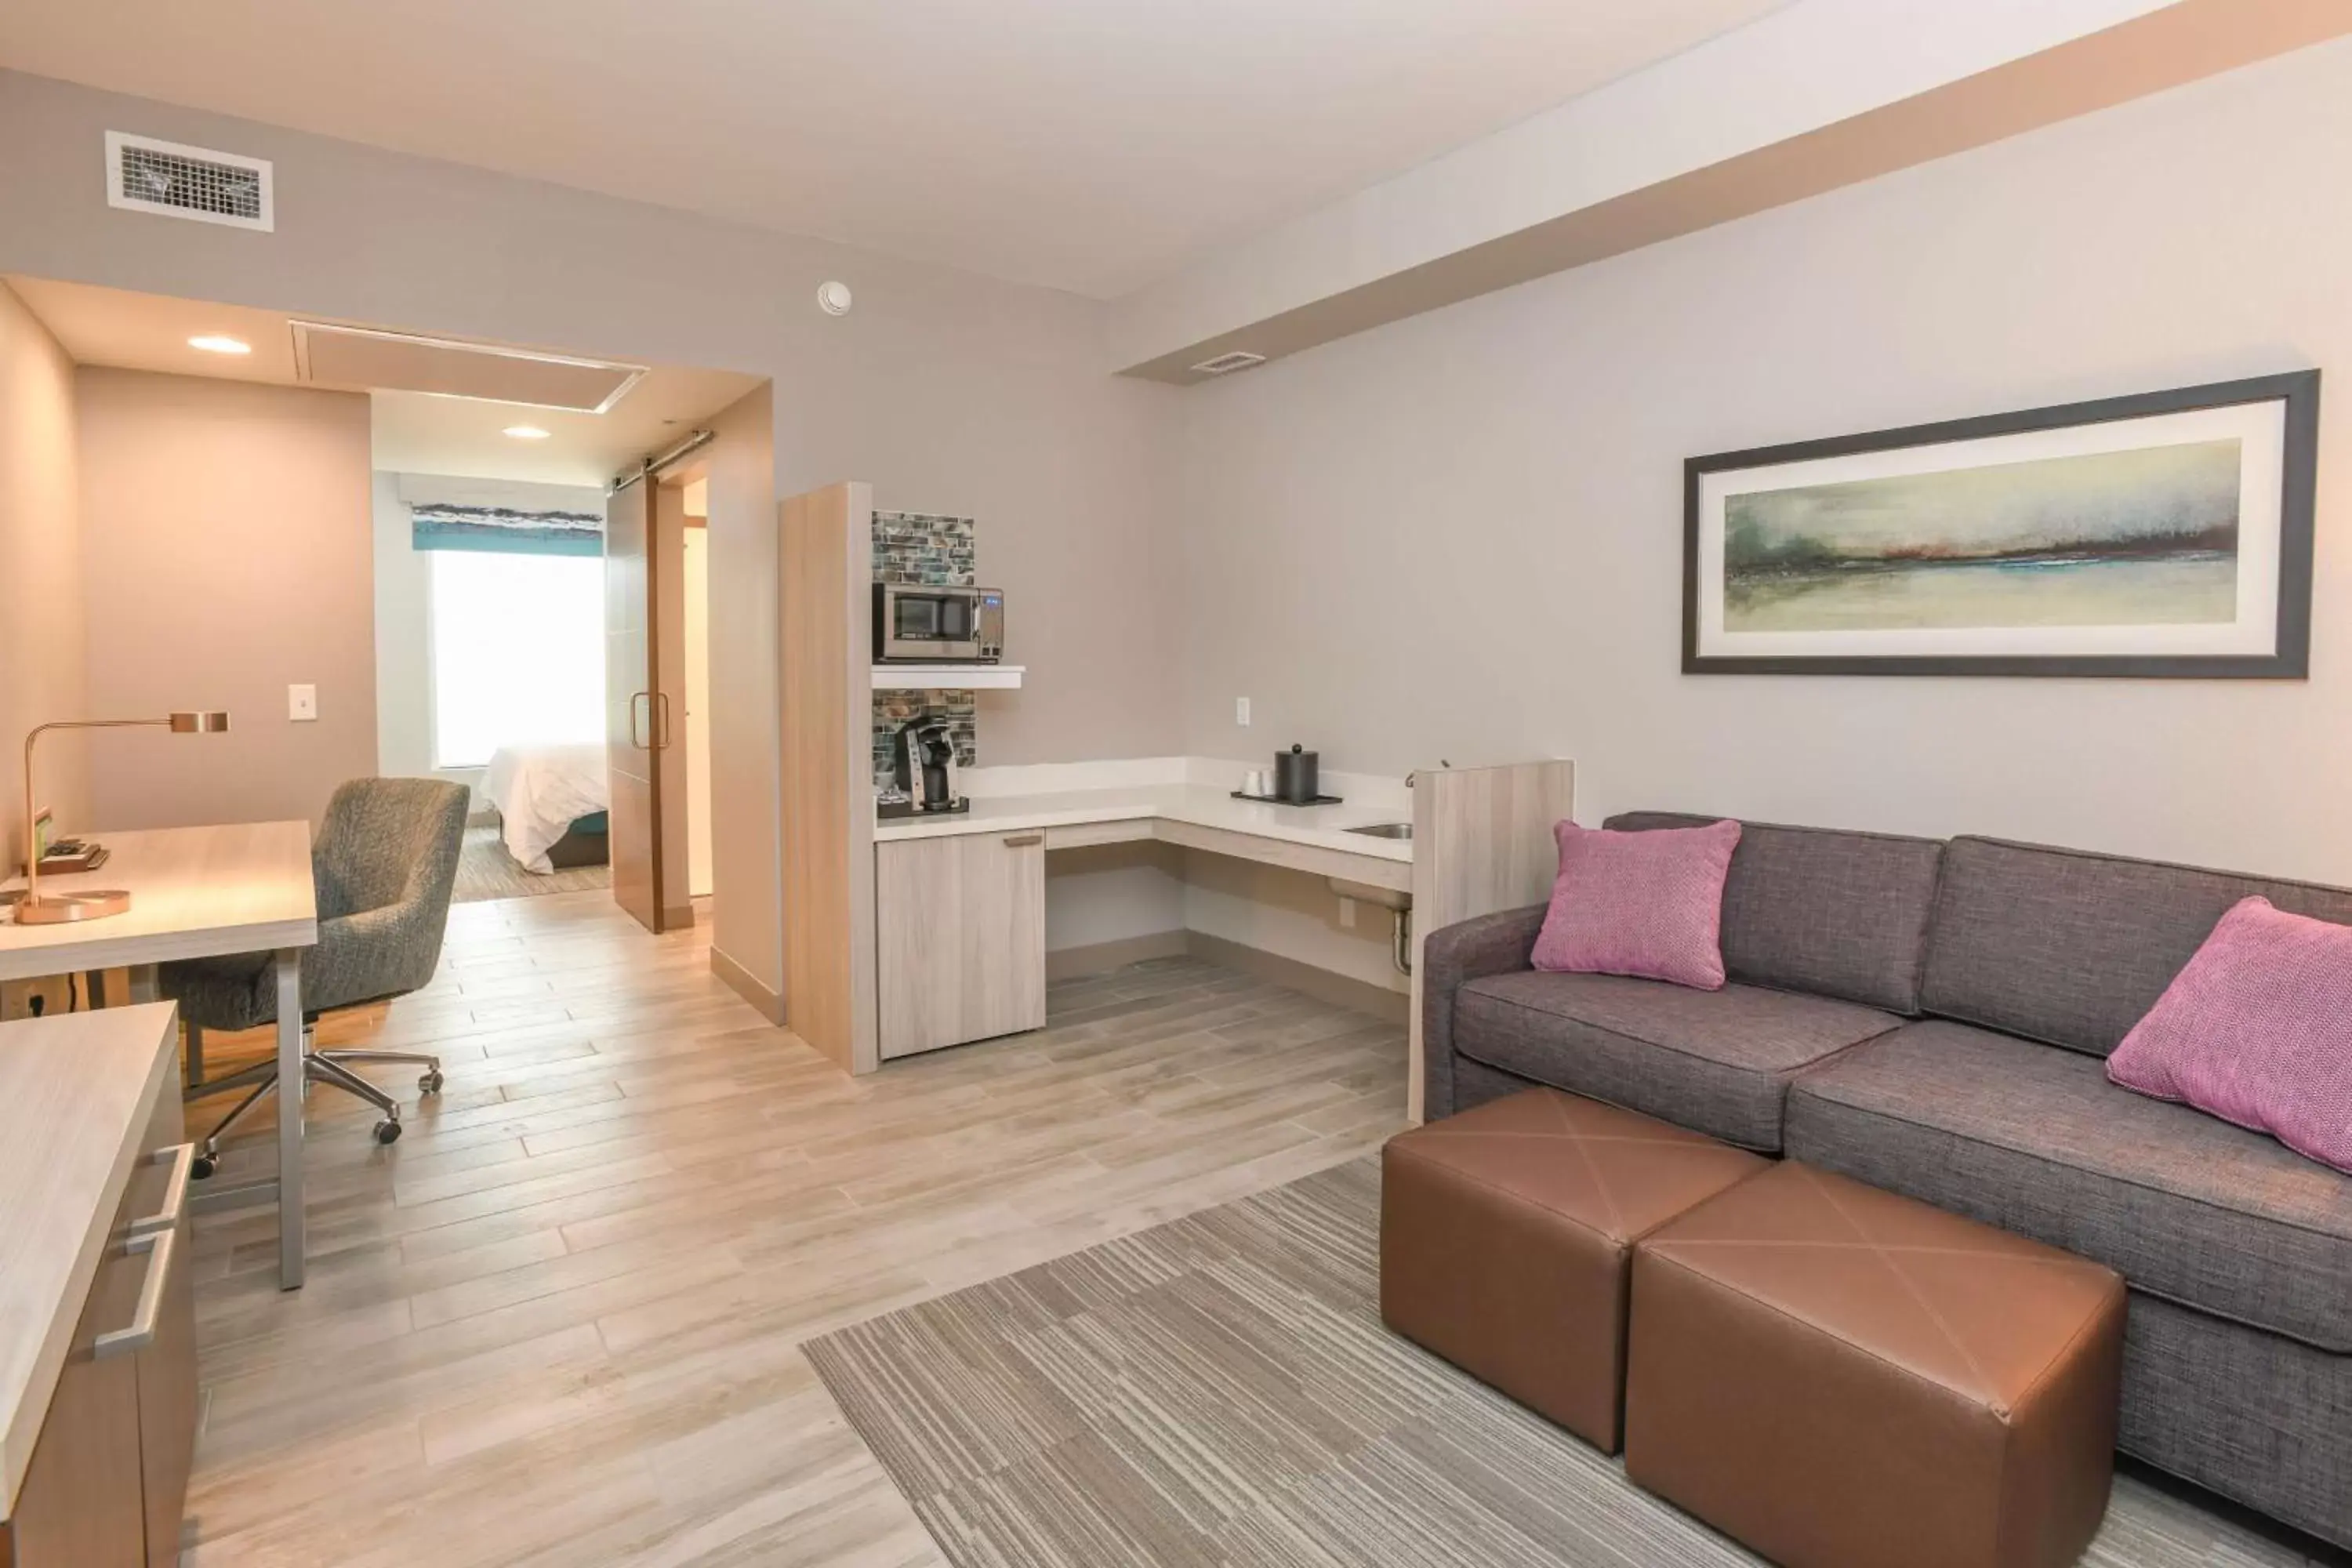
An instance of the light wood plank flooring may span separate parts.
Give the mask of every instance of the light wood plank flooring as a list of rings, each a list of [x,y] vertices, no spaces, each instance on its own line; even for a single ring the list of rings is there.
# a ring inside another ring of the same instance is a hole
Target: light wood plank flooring
[[[310,1099],[312,1268],[305,1290],[276,1289],[273,1222],[262,1212],[205,1216],[195,1247],[205,1414],[184,1562],[195,1564],[845,1564],[866,1568],[940,1563],[928,1537],[830,1401],[797,1348],[807,1337],[1358,1157],[1402,1125],[1405,1045],[1402,1030],[1231,972],[1178,960],[1055,986],[1045,1032],[918,1058],[854,1080],[755,1015],[709,974],[706,930],[650,938],[595,892],[458,906],[436,983],[413,999],[327,1021],[325,1044],[424,1045],[443,1054],[449,1087],[421,1108],[405,1070],[374,1071],[410,1104],[407,1135],[379,1149],[355,1101],[322,1089]],[[270,1158],[266,1115],[228,1152],[221,1180]],[[267,1048],[257,1036],[206,1037],[215,1064]]]

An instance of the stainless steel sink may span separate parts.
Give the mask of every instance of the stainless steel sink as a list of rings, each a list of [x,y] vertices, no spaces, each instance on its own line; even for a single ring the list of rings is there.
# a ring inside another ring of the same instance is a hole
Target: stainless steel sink
[[[1409,822],[1399,822],[1360,826],[1344,829],[1349,833],[1392,840],[1411,840],[1412,837],[1412,824]]]

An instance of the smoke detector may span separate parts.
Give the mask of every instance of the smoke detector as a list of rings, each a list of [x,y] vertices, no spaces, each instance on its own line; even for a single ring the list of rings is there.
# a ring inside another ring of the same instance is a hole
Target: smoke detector
[[[1244,351],[1233,351],[1190,366],[1191,373],[1212,376],[1223,375],[1261,364],[1266,361],[1265,355]]]
[[[816,292],[816,299],[821,310],[826,314],[836,317],[844,316],[851,310],[853,302],[852,293],[847,284],[835,280],[830,280],[821,284]]]
[[[114,207],[268,232],[274,230],[273,167],[271,162],[109,131],[105,136],[109,205]]]

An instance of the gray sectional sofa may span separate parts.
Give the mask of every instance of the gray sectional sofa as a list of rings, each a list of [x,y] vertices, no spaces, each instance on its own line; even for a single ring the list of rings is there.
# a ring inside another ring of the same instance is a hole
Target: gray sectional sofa
[[[1787,1154],[2112,1265],[2131,1284],[2121,1445],[2128,1453],[2314,1534],[2352,1547],[2352,1180],[2255,1133],[2110,1085],[2102,1062],[2238,899],[2259,892],[2284,910],[2352,925],[2352,891],[1977,837],[1944,841],[1749,823],[1727,879],[1721,940],[1729,984],[1712,993],[1614,976],[1534,973],[1528,964],[1542,907],[1489,915],[1430,934],[1423,959],[1428,1116],[1433,1120],[1539,1082],[1617,1104],[1769,1153]],[[1715,818],[1643,812],[1609,820],[1619,830],[1696,826]]]

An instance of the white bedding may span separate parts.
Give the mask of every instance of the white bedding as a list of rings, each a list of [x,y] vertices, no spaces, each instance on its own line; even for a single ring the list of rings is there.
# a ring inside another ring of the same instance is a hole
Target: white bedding
[[[553,871],[546,851],[566,833],[574,818],[607,810],[610,801],[606,748],[600,742],[592,743],[501,747],[491,755],[483,790],[501,819],[501,837],[509,852],[526,870],[544,875]]]

